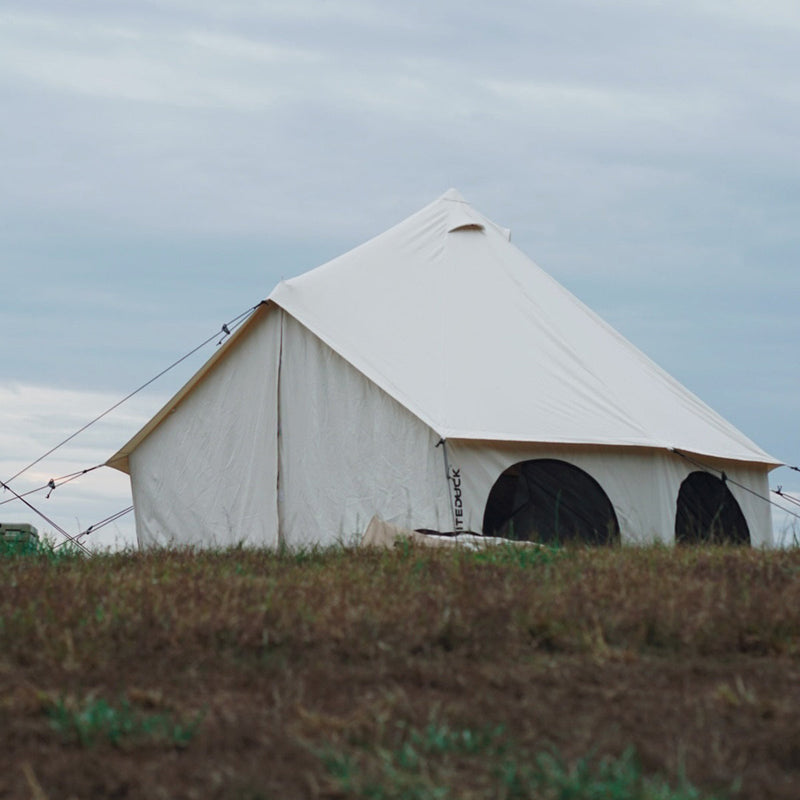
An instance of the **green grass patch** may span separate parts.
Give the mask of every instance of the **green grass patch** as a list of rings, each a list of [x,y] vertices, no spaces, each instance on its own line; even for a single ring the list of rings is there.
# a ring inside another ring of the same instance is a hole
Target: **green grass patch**
[[[525,568],[536,568],[552,564],[559,560],[570,557],[576,550],[555,546],[522,546],[510,544],[502,544],[487,547],[472,551],[460,551],[460,556],[465,559],[474,563]]]
[[[693,786],[683,777],[674,787],[661,778],[644,775],[634,749],[630,748],[617,758],[584,758],[570,764],[556,752],[546,751],[529,756],[510,739],[502,726],[479,729],[453,728],[440,722],[432,722],[422,729],[397,726],[400,737],[392,744],[366,743],[344,750],[324,749],[318,753],[336,792],[348,797],[369,800],[442,800],[459,797],[464,786],[471,786],[470,798],[515,798],[519,800],[713,800],[718,796],[705,793]]]
[[[51,726],[65,742],[78,744],[83,747],[90,747],[103,742],[117,746],[150,743],[164,743],[183,748],[192,740],[202,719],[201,713],[187,722],[176,720],[168,713],[147,713],[135,707],[125,698],[113,704],[102,698],[87,697],[80,701],[61,698],[47,710]]]

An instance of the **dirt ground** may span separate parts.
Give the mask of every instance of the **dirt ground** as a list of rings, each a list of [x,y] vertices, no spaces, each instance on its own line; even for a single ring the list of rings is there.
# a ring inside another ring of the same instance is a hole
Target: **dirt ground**
[[[376,735],[378,727],[396,719],[422,726],[433,717],[466,726],[504,725],[517,741],[534,751],[551,746],[567,758],[580,758],[588,753],[618,755],[633,744],[646,772],[675,777],[682,773],[705,791],[728,791],[740,783],[736,798],[795,800],[800,796],[800,668],[792,661],[745,657],[723,660],[694,658],[682,664],[641,658],[599,660],[560,656],[539,656],[527,663],[502,664],[470,660],[444,652],[436,655],[386,654],[376,660],[351,663],[340,653],[309,653],[308,662],[293,669],[211,671],[190,667],[178,674],[154,674],[147,663],[125,674],[128,696],[149,708],[204,712],[197,735],[186,748],[159,744],[127,748],[100,743],[89,748],[60,742],[42,711],[47,693],[66,688],[52,675],[3,674],[0,693],[4,700],[0,780],[0,798],[261,798],[339,796],[313,748]],[[71,687],[108,694],[117,689],[112,682],[87,688],[79,676],[64,676]]]
[[[58,800],[93,798],[328,798],[365,796],[335,780],[323,753],[359,753],[372,746],[390,749],[402,731],[435,723],[475,731],[501,726],[523,759],[550,750],[569,763],[585,758],[618,757],[633,746],[645,776],[662,776],[675,787],[682,776],[705,794],[749,800],[800,799],[800,555],[648,553],[579,554],[534,564],[479,563],[449,555],[432,557],[408,552],[390,556],[354,554],[295,564],[241,553],[211,558],[154,555],[89,564],[0,566],[0,797]],[[94,697],[129,703],[141,713],[197,722],[188,738],[124,737],[83,742],[53,728],[52,711],[56,702],[90,705]],[[477,787],[468,766],[455,764],[447,797],[498,797]]]

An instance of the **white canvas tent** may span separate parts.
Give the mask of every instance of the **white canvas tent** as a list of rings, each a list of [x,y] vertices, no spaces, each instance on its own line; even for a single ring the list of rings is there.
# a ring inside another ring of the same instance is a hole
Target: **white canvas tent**
[[[374,514],[405,528],[523,535],[511,529],[550,491],[557,521],[571,519],[564,501],[577,505],[599,487],[621,541],[674,540],[686,478],[706,467],[726,473],[722,489],[740,512],[753,544],[771,544],[770,508],[751,491],[766,497],[768,471],[779,464],[631,345],[510,243],[509,232],[485,218],[453,189],[395,227],[325,265],[279,285],[207,364],[108,464],[130,474],[139,544],[260,545],[330,543],[360,535]],[[535,478],[545,476],[541,497]]]

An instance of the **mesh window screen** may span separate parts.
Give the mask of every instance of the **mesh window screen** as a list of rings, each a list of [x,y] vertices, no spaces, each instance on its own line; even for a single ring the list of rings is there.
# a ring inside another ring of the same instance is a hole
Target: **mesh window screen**
[[[586,472],[566,462],[549,459],[540,459],[517,463],[503,472],[492,488],[486,506],[483,523],[483,534],[518,540],[536,541],[549,544],[562,543],[581,543],[597,545],[613,544],[619,541],[619,525],[611,502],[599,484]]]
[[[682,483],[678,494],[675,533],[675,539],[677,544],[697,544],[701,543],[718,544],[726,543],[745,545],[750,545],[750,535],[746,521],[739,505],[724,481],[707,472],[697,471],[690,474]]]

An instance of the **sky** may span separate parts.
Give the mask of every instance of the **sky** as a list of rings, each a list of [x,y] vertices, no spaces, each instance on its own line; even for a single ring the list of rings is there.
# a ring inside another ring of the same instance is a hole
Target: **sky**
[[[798,337],[800,229],[800,6],[792,0],[550,0],[468,5],[449,0],[381,4],[355,0],[119,0],[111,4],[97,0],[4,0],[0,6],[0,304],[4,325],[0,363],[0,480],[6,480],[269,294],[278,281],[311,269],[390,227],[454,186],[495,223],[511,228],[513,242],[653,359],[780,461],[800,463],[800,434],[795,416],[800,380],[793,358]],[[213,352],[217,340],[10,484],[19,493],[107,460]],[[127,477],[104,467],[28,501],[71,536],[131,504]],[[134,541],[132,514],[85,538],[92,547],[124,546]],[[0,521],[27,521],[48,532],[51,525],[6,492],[1,494]],[[800,494],[800,473],[779,468],[770,483]],[[776,519],[779,537],[791,522]]]

